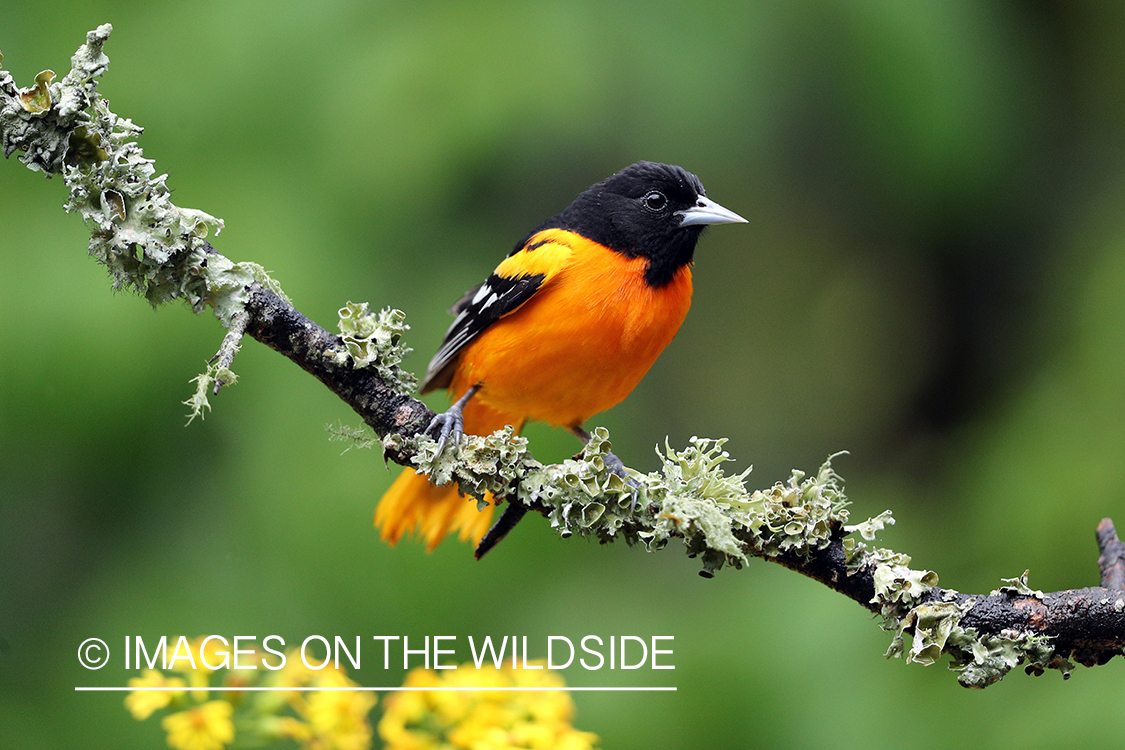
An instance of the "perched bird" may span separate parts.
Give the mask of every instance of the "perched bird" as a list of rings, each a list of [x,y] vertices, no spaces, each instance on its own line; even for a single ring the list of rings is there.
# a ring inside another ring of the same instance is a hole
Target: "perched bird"
[[[456,316],[428,368],[420,392],[446,387],[455,402],[447,412],[437,415],[427,430],[443,446],[459,442],[462,431],[483,436],[510,424],[519,429],[530,419],[569,429],[585,443],[590,438],[582,426],[586,419],[619,403],[633,390],[678,330],[690,306],[692,287],[691,267],[696,242],[706,225],[747,221],[707,198],[699,178],[677,166],[639,161],[581,193],[568,208],[531,231],[483,283],[470,290],[450,309]],[[408,467],[384,495],[374,515],[383,538],[394,544],[406,530],[416,529],[431,550],[452,530],[459,528],[461,539],[481,540],[490,525],[491,509],[478,512],[476,500],[460,496],[455,484],[437,487]],[[623,465],[611,458],[613,470],[625,477]]]

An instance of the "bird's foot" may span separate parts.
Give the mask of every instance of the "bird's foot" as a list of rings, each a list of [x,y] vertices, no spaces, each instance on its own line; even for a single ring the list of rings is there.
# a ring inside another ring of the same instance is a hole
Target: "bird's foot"
[[[606,454],[603,460],[606,466],[612,474],[619,476],[628,485],[635,488],[640,485],[629,473],[621,459],[611,452]]]
[[[604,462],[611,473],[620,477],[631,490],[630,514],[634,513],[638,502],[640,483],[630,475],[623,462],[614,453],[610,452],[605,455]]]
[[[451,442],[455,450],[459,447],[464,431],[464,422],[463,411],[466,404],[481,387],[477,385],[471,388],[456,402],[447,411],[435,415],[423,432],[439,442],[434,458],[435,463],[441,457],[447,445]]]
[[[435,462],[441,457],[447,444],[452,444],[455,450],[458,448],[464,431],[464,422],[462,412],[452,408],[447,411],[436,415],[424,431],[428,435],[437,441],[438,445],[434,458]]]

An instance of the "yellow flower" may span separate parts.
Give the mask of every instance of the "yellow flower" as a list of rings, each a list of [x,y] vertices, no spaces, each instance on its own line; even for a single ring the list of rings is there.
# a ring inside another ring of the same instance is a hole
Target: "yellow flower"
[[[173,698],[182,695],[182,691],[160,690],[132,691],[124,700],[125,705],[135,719],[143,721],[157,710],[167,707]],[[152,669],[145,669],[140,677],[131,678],[128,682],[128,687],[174,687],[181,688],[185,686],[184,680],[177,678],[168,679],[159,671]]]
[[[195,701],[202,703],[207,699],[208,692],[204,689],[210,686],[210,676],[214,671],[208,665],[220,665],[224,659],[218,652],[224,649],[221,641],[217,639],[208,640],[204,646],[205,637],[198,637],[190,639],[181,636],[170,640],[168,646],[168,656],[171,670],[184,675],[192,689],[192,696]]]
[[[314,690],[305,692],[287,691],[272,694],[288,697],[288,702],[299,718],[283,718],[272,727],[273,734],[298,740],[304,750],[366,750],[370,747],[373,731],[367,716],[377,701],[373,693],[357,690]],[[269,680],[283,687],[309,686],[316,688],[357,688],[357,684],[349,679],[345,671],[329,667],[317,671],[302,667],[299,658],[287,659],[286,666]]]
[[[214,671],[211,666],[221,669],[233,665],[235,645],[230,639],[225,645],[222,639],[211,637],[196,637],[189,642],[202,670]],[[260,657],[260,652],[256,643],[242,643],[239,647],[239,658],[242,664],[257,664]]]
[[[169,715],[162,720],[162,726],[168,732],[167,741],[169,746],[175,750],[220,750],[234,739],[234,726],[231,720],[233,709],[230,703],[220,700],[214,700],[181,712]]]
[[[271,676],[266,679],[269,684],[284,687],[301,687],[311,684],[319,675],[321,671],[314,670],[307,666],[301,658],[299,649],[291,648],[286,651],[285,658],[285,665],[280,669],[272,672]],[[333,670],[330,665],[324,670]]]
[[[508,668],[485,667],[478,670],[468,664],[439,677],[433,670],[414,669],[403,684],[408,687],[546,687],[559,689],[536,691],[504,690],[475,691],[469,690],[418,691],[397,693],[386,699],[383,718],[377,727],[387,750],[417,750],[433,748],[460,748],[470,750],[590,750],[598,740],[595,734],[575,730],[570,723],[575,708],[559,675],[544,669],[515,670]]]
[[[315,734],[327,741],[324,746],[344,750],[365,750],[370,746],[373,733],[367,718],[368,713],[376,703],[374,696],[369,693],[357,691],[319,691],[313,693],[307,700],[307,715],[310,726]]]

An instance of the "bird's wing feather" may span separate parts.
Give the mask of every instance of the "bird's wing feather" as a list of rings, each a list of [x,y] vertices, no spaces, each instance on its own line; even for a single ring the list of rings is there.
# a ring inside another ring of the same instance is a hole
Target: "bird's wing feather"
[[[572,255],[573,249],[563,230],[545,230],[534,235],[501,263],[485,282],[469,290],[450,310],[456,317],[445,335],[441,346],[430,362],[421,387],[422,393],[449,386],[457,360],[465,347],[502,318],[515,312],[560,271]]]

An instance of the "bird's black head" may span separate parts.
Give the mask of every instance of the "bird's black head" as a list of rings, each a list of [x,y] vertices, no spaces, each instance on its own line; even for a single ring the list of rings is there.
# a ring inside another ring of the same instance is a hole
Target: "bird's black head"
[[[648,259],[645,280],[656,288],[671,281],[676,271],[692,261],[695,245],[704,227],[709,224],[741,222],[745,220],[706,198],[704,187],[696,176],[677,166],[642,161],[628,167],[583,192],[568,208],[537,229],[557,227],[573,231],[628,256],[642,256]]]

